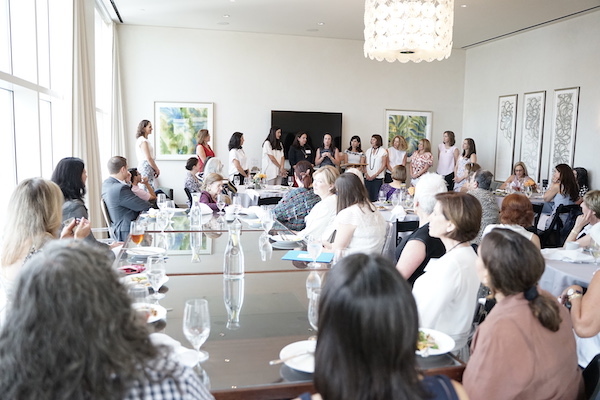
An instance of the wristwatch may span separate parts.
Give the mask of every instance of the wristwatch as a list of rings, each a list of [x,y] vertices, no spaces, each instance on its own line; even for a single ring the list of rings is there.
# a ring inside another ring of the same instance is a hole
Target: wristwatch
[[[575,298],[582,297],[582,292],[573,288],[569,288],[566,294],[569,302],[573,299]]]

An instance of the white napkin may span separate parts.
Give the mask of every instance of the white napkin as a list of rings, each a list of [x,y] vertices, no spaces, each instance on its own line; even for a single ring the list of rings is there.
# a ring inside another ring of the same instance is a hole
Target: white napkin
[[[258,192],[254,189],[246,189],[245,193],[251,198],[253,202],[257,200],[259,197],[260,196]]]
[[[149,335],[151,342],[155,345],[164,345],[171,348],[172,352],[172,356],[176,359],[175,360],[186,366],[190,367],[194,367],[198,363],[199,359],[199,354],[195,350],[186,348],[182,346],[180,342],[163,333],[152,333]]]
[[[199,203],[199,207],[200,207],[201,214],[212,214],[213,212],[213,211],[207,204],[203,203]]]
[[[594,257],[588,254],[584,254],[580,249],[574,250],[568,250],[557,248],[548,248],[540,250],[545,259],[550,260],[554,260],[570,262],[594,262]]]
[[[600,223],[596,223],[589,229],[588,233],[591,237],[596,243],[600,243]]]
[[[392,216],[392,221],[394,218],[396,219],[403,222],[407,214],[403,206],[402,205],[398,205],[393,208],[391,212]]]
[[[248,211],[250,214],[254,214],[260,219],[262,219],[264,215],[264,210],[259,206],[250,206],[249,208],[248,206]]]

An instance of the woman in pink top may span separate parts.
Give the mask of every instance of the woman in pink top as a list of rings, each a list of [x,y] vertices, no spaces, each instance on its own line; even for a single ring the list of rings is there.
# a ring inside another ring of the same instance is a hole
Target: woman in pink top
[[[200,165],[199,172],[203,172],[204,167],[206,160],[210,157],[214,157],[215,153],[214,152],[208,143],[210,140],[210,132],[206,129],[202,129],[198,131],[196,153],[199,159]]]
[[[443,176],[447,184],[448,190],[453,190],[454,186],[454,171],[459,155],[459,151],[455,144],[455,134],[451,131],[445,131],[443,134],[443,142],[438,147],[438,162],[437,173]]]

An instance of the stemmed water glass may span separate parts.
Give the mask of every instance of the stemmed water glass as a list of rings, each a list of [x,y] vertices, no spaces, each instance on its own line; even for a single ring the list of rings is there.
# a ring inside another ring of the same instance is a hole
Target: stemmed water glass
[[[307,239],[307,251],[312,260],[312,262],[308,264],[308,268],[319,268],[320,264],[316,262],[321,253],[323,248],[322,243],[319,237],[313,236],[309,236]]]
[[[162,286],[166,277],[166,272],[164,262],[164,257],[160,256],[149,256],[147,260],[147,271],[146,271],[150,285],[152,286],[154,293],[149,297],[155,300],[163,299],[165,295],[159,292],[160,287]]]
[[[166,198],[166,194],[162,193],[159,193],[157,196],[157,205],[160,210],[163,210],[164,206],[165,208]]]
[[[272,209],[263,209],[263,214],[261,219],[261,223],[262,227],[263,228],[266,235],[268,235],[274,224],[275,220],[274,214]]]
[[[224,194],[218,194],[216,204],[219,210],[218,214],[221,215],[223,215],[224,214],[223,209],[225,208],[226,204],[226,198]]]
[[[234,217],[237,218],[242,208],[241,197],[237,194],[233,194],[232,201],[232,202]]]
[[[140,221],[131,221],[130,225],[130,229],[131,241],[135,243],[138,247],[142,241],[144,237],[145,228],[144,224]]]
[[[589,250],[590,248],[590,254],[594,257],[595,263],[596,264],[598,264],[600,260],[600,244],[594,240],[592,238],[590,245]]]
[[[201,362],[206,360],[210,357],[208,353],[200,350],[200,348],[208,338],[210,331],[210,317],[208,303],[206,299],[192,299],[186,301],[184,310],[183,327],[183,331],[185,336],[192,345],[199,353],[199,361]]]
[[[385,191],[381,190],[380,190],[378,194],[378,199],[379,203],[383,204],[387,199]]]
[[[234,175],[234,178],[233,182],[235,187],[237,188],[240,184],[240,177],[236,175],[235,177]]]
[[[394,192],[391,197],[391,202],[393,206],[394,207],[399,206],[401,202],[400,194],[397,190],[397,192]]]
[[[287,182],[289,187],[292,187],[294,184],[294,177],[295,176],[291,175],[287,177]]]

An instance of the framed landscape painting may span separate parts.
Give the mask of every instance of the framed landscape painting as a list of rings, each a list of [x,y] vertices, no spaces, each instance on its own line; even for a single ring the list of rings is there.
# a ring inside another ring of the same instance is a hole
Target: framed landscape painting
[[[494,179],[498,181],[505,181],[512,173],[512,169],[514,158],[515,135],[516,125],[517,99],[517,94],[513,95],[501,96],[500,95],[498,105],[497,136],[496,137],[496,153],[494,175]]]
[[[197,142],[197,132],[201,129],[208,129],[211,134],[211,143],[213,132],[213,103],[183,103],[155,102],[155,121],[154,126],[155,132],[155,145],[156,159],[161,160],[184,160],[195,154]]]
[[[385,128],[387,132],[387,137],[383,139],[389,143],[397,135],[404,137],[408,145],[407,155],[410,156],[417,149],[419,140],[426,138],[431,141],[432,117],[432,112],[418,111],[386,110]]]
[[[543,130],[544,124],[546,91],[539,91],[541,92],[524,93],[524,100],[522,122],[521,149],[520,161],[524,162],[527,168],[529,176],[537,182],[541,180],[540,172],[542,149]]]
[[[553,121],[550,153],[549,176],[551,176],[553,168],[557,165],[563,163],[573,165],[577,124],[579,91],[579,86],[574,88],[560,89],[554,91]]]

